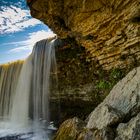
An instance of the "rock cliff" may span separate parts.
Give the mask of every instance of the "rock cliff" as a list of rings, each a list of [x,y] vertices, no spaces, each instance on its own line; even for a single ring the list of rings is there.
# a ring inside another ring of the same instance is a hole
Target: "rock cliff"
[[[110,69],[113,67],[118,67],[122,68],[126,67],[130,65],[136,65],[140,59],[140,4],[139,0],[73,0],[75,1],[67,0],[26,0],[31,10],[31,15],[36,18],[42,21],[46,24],[57,34],[59,38],[74,38],[78,44],[86,48],[86,50],[93,61],[97,61],[104,69]]]
[[[139,86],[140,76],[140,67],[134,69],[123,79],[117,84],[116,83],[131,69],[140,65],[140,0],[73,0],[75,1],[67,0],[26,0],[30,8],[32,16],[42,21],[52,29],[58,36],[61,39],[67,40],[59,50],[60,55],[58,55],[58,80],[61,81],[58,86],[60,91],[60,102],[64,112],[72,112],[72,110],[65,110],[64,108],[70,107],[74,104],[73,109],[77,114],[74,115],[82,117],[78,114],[81,110],[76,111],[76,107],[78,108],[82,105],[87,108],[93,106],[88,104],[85,105],[86,101],[92,103],[95,101],[101,101],[109,92],[114,85],[114,87],[110,93],[106,98],[87,118],[85,122],[82,121],[77,118],[69,119],[61,125],[54,139],[57,140],[129,140],[135,140],[140,139],[139,133],[140,129],[140,90]],[[62,118],[73,117],[74,113],[71,113]],[[85,107],[81,113],[86,112],[84,115],[87,115]],[[54,93],[54,102],[56,102],[55,97]]]
[[[139,140],[140,138],[140,85],[140,67],[138,67],[131,71],[128,75],[115,85],[111,92],[110,93],[102,103],[97,107],[95,109],[89,116],[86,121],[87,123],[83,128],[82,123],[83,125],[84,123],[75,118],[67,120],[67,121],[62,124],[55,138],[55,140],[66,140],[68,135],[70,134],[71,138],[70,140]],[[80,126],[82,126],[79,130],[79,128],[77,124],[81,124]],[[66,133],[61,133],[64,132]]]

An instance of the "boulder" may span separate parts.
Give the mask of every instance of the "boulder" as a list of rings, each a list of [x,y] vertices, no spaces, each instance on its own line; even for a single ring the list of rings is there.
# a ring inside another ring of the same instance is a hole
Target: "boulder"
[[[104,106],[100,106],[94,110],[96,110],[96,112],[93,116],[93,114],[91,114],[88,124],[90,126],[94,125],[94,127],[89,127],[92,128],[102,129],[104,128],[112,125],[119,124],[117,123],[121,122],[122,118],[123,118],[123,114],[119,111],[106,104]],[[91,117],[92,119],[94,121],[91,121]]]
[[[54,139],[55,140],[75,140],[80,132],[80,130],[81,132],[85,124],[83,121],[75,117],[76,118],[69,119],[64,122],[63,122],[58,131]]]
[[[132,118],[129,122],[125,123],[120,123],[118,127],[117,128],[117,136],[115,140],[140,140],[140,112],[137,116]]]
[[[140,67],[136,67],[138,68],[133,69],[128,75],[115,85],[111,92],[110,93],[105,99],[90,115],[89,120],[87,124],[87,127],[91,129],[92,128],[96,128],[101,129],[104,127],[109,125],[110,126],[115,125],[121,121],[125,118],[125,120],[129,120],[132,116],[137,115],[140,110],[140,71]],[[109,111],[109,109],[110,108],[114,111]],[[106,107],[108,106],[109,108]]]

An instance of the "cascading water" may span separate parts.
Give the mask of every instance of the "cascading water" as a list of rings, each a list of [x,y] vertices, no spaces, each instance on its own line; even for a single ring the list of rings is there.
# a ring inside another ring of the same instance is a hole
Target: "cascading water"
[[[21,70],[20,76],[19,77],[17,86],[14,99],[13,102],[12,108],[10,116],[10,120],[14,126],[20,127],[27,126],[28,124],[29,116],[28,112],[30,111],[28,111],[29,105],[29,99],[31,83],[32,73],[32,58],[33,57],[29,56],[26,61],[25,61]]]
[[[33,110],[34,110],[32,115],[33,117],[34,126],[35,130],[34,130],[39,137],[36,138],[40,139],[43,139],[43,137],[47,137],[47,136],[43,131],[43,129],[47,126],[48,128],[50,121],[49,100],[50,94],[50,83],[51,73],[57,73],[56,61],[55,54],[54,41],[53,39],[50,43],[46,40],[42,40],[41,42],[38,42],[34,48],[33,53],[32,63],[33,65],[33,73],[32,78],[33,76],[32,83],[32,93],[31,98],[33,95],[33,102],[32,100],[33,106],[32,104]],[[43,47],[40,47],[41,46]]]
[[[18,61],[16,62],[10,63],[8,64],[0,65],[0,119],[7,119],[11,110],[11,106],[12,102],[11,102],[13,98],[17,84],[18,79],[19,75],[20,72],[22,67],[23,61]]]
[[[55,53],[55,47],[54,49],[55,40],[50,41],[48,40],[43,40],[41,41],[36,43],[33,50],[32,54],[26,59],[22,67],[18,80],[16,88],[16,90],[11,93],[10,94],[14,96],[14,98],[10,98],[10,103],[9,107],[10,111],[7,113],[9,117],[9,120],[4,127],[14,131],[19,130],[21,130],[20,133],[26,133],[22,131],[25,130],[29,132],[32,132],[34,140],[48,140],[48,133],[47,128],[49,127],[50,119],[49,103],[50,91],[51,74],[55,75],[56,76],[57,71]],[[3,88],[0,80],[0,90],[4,89]],[[0,106],[0,112],[3,108],[3,106]],[[1,77],[2,75],[1,68],[0,71]]]

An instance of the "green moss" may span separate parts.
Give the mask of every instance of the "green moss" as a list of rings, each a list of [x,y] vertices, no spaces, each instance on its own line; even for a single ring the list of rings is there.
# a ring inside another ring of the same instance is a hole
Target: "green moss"
[[[98,84],[97,82],[97,88],[102,89],[109,89],[110,87],[110,83],[106,81],[102,80],[101,82],[100,80]]]
[[[113,80],[114,79],[119,80],[124,77],[125,73],[120,69],[116,68],[117,69],[112,69],[110,75],[110,79]]]

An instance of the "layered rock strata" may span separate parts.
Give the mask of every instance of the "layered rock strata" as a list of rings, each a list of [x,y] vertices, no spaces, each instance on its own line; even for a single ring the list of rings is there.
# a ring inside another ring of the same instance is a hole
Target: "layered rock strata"
[[[93,61],[97,61],[104,69],[110,69],[116,67],[123,68],[132,65],[137,65],[140,59],[140,4],[139,0],[79,0],[74,1],[68,0],[58,0],[60,1],[52,0],[26,0],[30,8],[32,16],[42,21],[47,25],[57,34],[59,38],[66,38],[70,37],[75,39],[79,45],[81,45],[86,48],[86,50]]]

